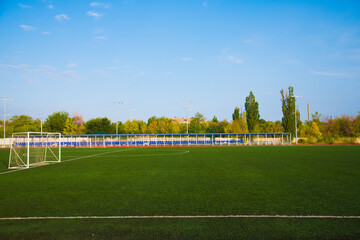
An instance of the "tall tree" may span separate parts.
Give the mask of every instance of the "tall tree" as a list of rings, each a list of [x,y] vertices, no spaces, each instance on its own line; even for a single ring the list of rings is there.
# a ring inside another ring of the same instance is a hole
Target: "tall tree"
[[[283,127],[285,132],[290,132],[292,136],[292,139],[295,135],[295,113],[296,99],[294,95],[294,90],[292,86],[289,86],[285,93],[283,89],[279,92],[281,92],[282,99],[281,97],[282,107],[283,116],[282,119],[282,125]],[[300,121],[300,115],[298,110],[297,113],[297,125],[299,126],[301,122]]]
[[[44,129],[49,132],[56,132],[63,133],[63,131],[65,127],[66,120],[69,118],[69,114],[68,113],[64,111],[59,111],[61,112],[55,112],[48,116],[44,123]]]
[[[247,124],[249,132],[253,132],[253,131],[258,123],[260,118],[259,110],[259,106],[258,102],[255,101],[255,97],[251,90],[250,93],[248,97],[246,97],[245,106],[246,116]]]
[[[233,114],[232,115],[232,119],[235,120],[239,120],[240,118],[240,109],[237,107],[236,107]]]

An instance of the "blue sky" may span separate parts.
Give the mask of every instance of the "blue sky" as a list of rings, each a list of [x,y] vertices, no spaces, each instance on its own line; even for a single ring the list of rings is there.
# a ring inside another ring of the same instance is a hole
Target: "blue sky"
[[[261,118],[268,120],[282,120],[280,90],[292,85],[297,95],[302,95],[298,102],[302,120],[307,120],[307,106],[309,102],[311,114],[318,110],[323,116],[337,116],[343,114],[356,115],[360,109],[360,0],[320,1],[231,1],[199,0],[160,1],[128,0],[106,1],[58,1],[47,0],[31,1],[1,0],[0,5],[0,96],[14,98],[7,105],[7,113],[16,115],[26,114],[36,118],[45,118],[54,111],[80,112],[86,120],[96,117],[107,117],[116,121],[116,106],[110,102],[121,101],[118,119],[122,121],[132,118],[146,120],[153,115],[171,117],[185,117],[184,100],[191,100],[189,116],[201,111],[208,120],[215,115],[220,119],[230,119],[235,106],[244,109],[245,98],[252,90],[259,104]]]

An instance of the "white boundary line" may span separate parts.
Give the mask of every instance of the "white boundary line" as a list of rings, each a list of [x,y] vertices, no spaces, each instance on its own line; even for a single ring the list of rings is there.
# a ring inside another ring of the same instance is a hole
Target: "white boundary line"
[[[128,149],[123,149],[116,151],[112,151],[106,152],[90,155],[74,158],[73,159],[63,160],[60,162],[49,163],[44,165],[38,166],[34,166],[30,168],[23,168],[10,171],[4,172],[0,172],[0,175],[17,172],[18,171],[27,170],[25,169],[30,169],[38,167],[46,166],[59,163],[67,162],[81,159],[88,158],[96,156],[104,155],[112,153],[120,152],[125,151],[129,151],[138,149],[142,149],[140,148],[132,148]]]
[[[161,153],[157,153],[141,154],[125,155],[117,155],[120,157],[138,157],[155,156],[162,156],[177,155],[189,153],[191,151],[183,150],[172,150],[170,151],[161,151]]]
[[[50,217],[10,217],[0,218],[0,221],[4,221],[9,220],[7,221],[18,220],[56,220],[79,219],[188,219],[211,218],[270,218],[301,219],[360,219],[360,216],[330,216],[312,215],[308,216],[304,215],[195,215],[191,216],[74,216],[54,217],[48,216]]]

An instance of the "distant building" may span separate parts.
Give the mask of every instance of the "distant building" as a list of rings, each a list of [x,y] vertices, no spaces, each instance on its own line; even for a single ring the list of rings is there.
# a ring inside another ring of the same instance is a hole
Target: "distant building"
[[[182,123],[186,123],[186,122],[190,123],[191,119],[192,118],[171,118],[171,120],[180,124]]]

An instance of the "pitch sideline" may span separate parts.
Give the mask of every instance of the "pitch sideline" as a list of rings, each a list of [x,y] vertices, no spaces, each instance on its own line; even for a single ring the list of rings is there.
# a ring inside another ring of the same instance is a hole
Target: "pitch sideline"
[[[46,217],[8,217],[0,218],[0,221],[26,220],[51,220],[84,219],[185,219],[214,218],[268,218],[299,219],[360,219],[360,216],[337,216],[307,215],[309,216],[303,215],[188,215],[180,216],[182,215],[174,216],[160,216],[162,215],[156,216],[157,215],[153,216],[70,216],[56,217],[52,216]]]

